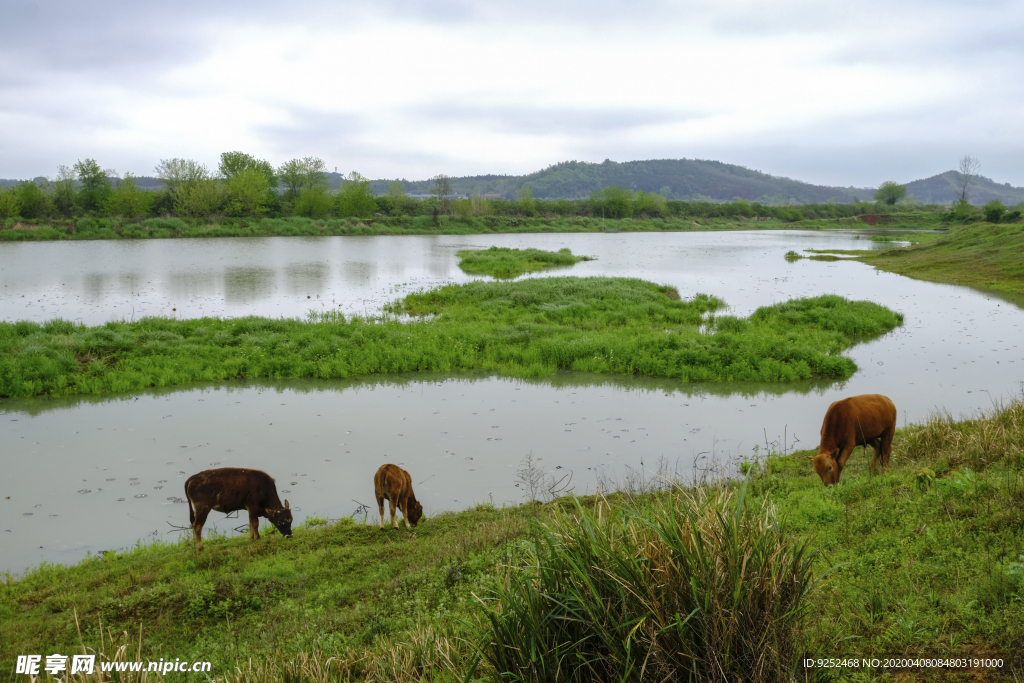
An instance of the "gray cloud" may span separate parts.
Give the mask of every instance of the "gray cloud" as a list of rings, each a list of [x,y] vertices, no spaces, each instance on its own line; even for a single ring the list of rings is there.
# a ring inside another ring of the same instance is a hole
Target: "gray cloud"
[[[470,125],[507,133],[537,135],[570,135],[574,137],[584,135],[624,133],[645,126],[686,122],[705,118],[711,114],[707,111],[691,112],[660,109],[613,107],[594,108],[590,107],[556,107],[513,105],[486,105],[463,102],[455,103],[434,102],[407,109],[404,114],[412,122],[428,121],[433,123]]]

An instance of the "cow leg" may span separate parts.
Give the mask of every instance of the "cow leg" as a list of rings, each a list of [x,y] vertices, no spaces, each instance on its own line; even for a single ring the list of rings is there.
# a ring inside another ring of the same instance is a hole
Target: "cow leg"
[[[888,469],[894,435],[894,431],[890,428],[880,438],[881,443],[882,465],[883,472]]]
[[[836,460],[837,470],[836,481],[837,485],[844,469],[847,461],[855,449],[856,443],[852,446],[847,446],[842,449],[839,456]]]
[[[258,529],[259,525],[259,512],[257,509],[247,508],[249,515],[249,536],[250,540],[259,540],[260,537]]]
[[[392,528],[396,529],[399,528],[398,525],[396,515],[396,503],[389,498],[389,504],[390,516]]]
[[[412,527],[409,521],[408,516],[408,500],[407,498],[401,506],[401,510],[405,524],[407,529],[411,529]]]
[[[380,523],[380,529],[384,531],[384,497],[378,496],[377,499],[379,509]]]
[[[204,550],[201,536],[203,527],[211,509],[200,504],[195,504],[195,520],[192,527],[194,532],[195,542],[198,551]]]

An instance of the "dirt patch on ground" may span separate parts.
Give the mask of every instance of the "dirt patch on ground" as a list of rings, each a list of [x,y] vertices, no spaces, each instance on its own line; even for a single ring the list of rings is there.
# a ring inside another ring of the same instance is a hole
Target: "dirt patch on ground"
[[[677,289],[670,287],[665,288],[661,291],[665,296],[673,300],[680,300],[680,296]]]
[[[886,215],[874,215],[870,214],[868,215],[862,215],[858,217],[859,220],[872,226],[879,225],[886,225],[895,222],[892,216]]]

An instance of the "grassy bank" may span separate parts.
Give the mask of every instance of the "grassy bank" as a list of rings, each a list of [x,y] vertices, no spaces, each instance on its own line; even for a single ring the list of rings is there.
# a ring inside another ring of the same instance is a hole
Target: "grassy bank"
[[[701,293],[684,302],[674,289],[632,279],[562,277],[509,282],[476,282],[410,295],[392,305],[391,312],[412,317],[407,323],[393,315],[380,319],[345,318],[339,313],[311,313],[309,321],[256,318],[183,320],[148,317],[137,322],[113,322],[92,328],[66,321],[0,323],[0,396],[98,394],[239,378],[340,378],[388,373],[484,371],[519,377],[546,377],[563,370],[675,378],[687,381],[750,381],[783,382],[814,378],[846,378],[857,366],[840,352],[860,341],[876,337],[902,324],[902,316],[870,302],[856,302],[833,296],[800,299],[761,308],[745,319],[715,314],[725,302]]]
[[[861,261],[882,270],[922,280],[995,289],[1019,294],[1024,292],[1024,224],[999,224],[982,223],[965,226],[952,226],[948,233],[936,233],[920,243],[906,247],[884,250],[805,250],[815,254],[809,257],[790,251],[786,256],[787,260],[806,258],[831,261],[847,259]]]
[[[900,249],[864,254],[859,259],[880,269],[923,280],[988,287],[1016,293],[1024,293],[1024,224],[980,224],[952,227],[947,235],[929,242]]]
[[[700,645],[706,619],[720,618],[718,637],[736,638],[731,647],[699,652],[698,662],[731,653],[733,665],[744,662],[742,638],[761,644],[762,665],[804,657],[1000,657],[1005,667],[973,671],[833,669],[795,673],[798,679],[857,681],[910,680],[938,681],[1013,680],[1024,636],[1024,404],[1018,399],[972,419],[957,420],[943,414],[897,431],[890,472],[872,477],[866,455],[855,453],[838,488],[825,489],[802,453],[756,461],[744,495],[736,482],[666,492],[660,478],[628,481],[621,495],[497,509],[489,505],[429,518],[414,531],[386,531],[347,519],[299,529],[289,541],[270,531],[259,543],[241,537],[212,539],[198,555],[187,540],[106,553],[71,567],[44,566],[0,585],[0,666],[11,672],[15,653],[78,653],[79,643],[98,648],[100,624],[147,657],[211,660],[226,680],[459,680],[475,666],[476,676],[493,674],[495,665],[514,672],[530,653],[521,646],[553,639],[533,656],[538,671],[551,664],[550,653],[560,651],[566,672],[602,638],[631,628],[600,661],[617,665],[650,650],[650,634],[674,648]],[[790,680],[788,673],[767,666],[757,680]],[[557,619],[559,610],[574,607],[579,623]],[[635,668],[620,680],[640,680],[642,659],[633,659]],[[801,582],[786,589],[773,583],[786,576]],[[718,602],[736,588],[732,608]],[[694,595],[716,608],[695,609]],[[719,680],[700,668],[697,680]],[[811,592],[793,603],[791,590]],[[595,618],[610,607],[616,619]],[[544,585],[548,598],[530,592]]]
[[[792,228],[795,224],[778,219],[718,218],[689,217],[683,218],[649,218],[605,219],[585,216],[565,217],[488,216],[484,217],[433,216],[403,216],[394,218],[389,217],[336,219],[282,218],[208,220],[176,218],[153,218],[135,222],[110,218],[46,221],[9,219],[0,228],[0,241],[39,241],[121,239],[158,239],[224,237],[404,235],[534,233],[625,232],[772,229]]]
[[[557,267],[569,267],[581,261],[593,260],[589,256],[574,256],[569,249],[562,249],[557,252],[534,249],[518,249],[493,246],[485,250],[463,250],[458,252],[460,268],[468,273],[489,275],[502,279],[514,278],[526,273]]]

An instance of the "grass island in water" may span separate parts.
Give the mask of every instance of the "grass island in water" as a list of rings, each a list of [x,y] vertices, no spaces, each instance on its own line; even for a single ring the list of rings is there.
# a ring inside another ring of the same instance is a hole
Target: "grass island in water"
[[[555,252],[531,248],[521,249],[492,246],[485,250],[459,250],[458,255],[461,259],[459,265],[462,270],[471,274],[485,274],[501,279],[511,279],[526,273],[559,266],[566,267],[582,261],[594,260],[589,256],[574,256],[569,249],[565,248]]]
[[[155,317],[90,327],[68,321],[0,323],[0,396],[99,394],[231,379],[340,378],[388,373],[485,371],[513,377],[545,377],[563,371],[668,377],[686,381],[746,381],[785,382],[815,378],[844,379],[853,374],[856,364],[840,354],[855,343],[879,336],[902,324],[902,315],[876,304],[829,295],[794,300],[757,309],[748,319],[718,314],[725,302],[702,293],[681,301],[675,289],[635,279],[556,277],[510,282],[479,281],[411,294],[391,305],[381,318],[345,318],[340,312],[310,313],[308,321],[251,317],[235,319],[206,318],[181,320]]]

